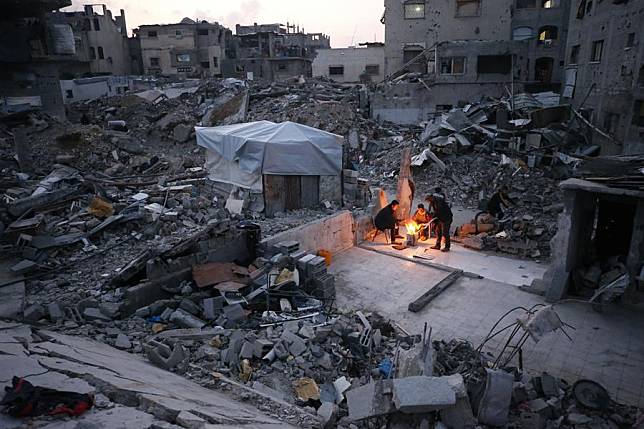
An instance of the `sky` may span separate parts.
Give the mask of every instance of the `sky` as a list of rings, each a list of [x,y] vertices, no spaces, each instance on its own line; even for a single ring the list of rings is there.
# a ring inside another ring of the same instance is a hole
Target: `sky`
[[[119,14],[119,9],[124,9],[129,33],[132,29],[144,24],[161,24],[178,23],[182,18],[187,17],[198,20],[216,21],[235,31],[235,24],[250,25],[254,23],[291,23],[298,24],[310,33],[324,33],[331,36],[331,47],[345,47],[368,41],[384,41],[384,26],[380,22],[384,7],[384,0],[199,0],[101,0],[112,12],[114,16]],[[87,0],[72,0],[73,5],[64,11],[82,10],[82,5],[92,3]]]

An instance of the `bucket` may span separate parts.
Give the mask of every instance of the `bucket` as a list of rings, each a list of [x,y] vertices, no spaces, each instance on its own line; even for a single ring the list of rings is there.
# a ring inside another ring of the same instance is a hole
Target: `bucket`
[[[331,265],[332,259],[332,255],[330,251],[322,249],[321,248],[318,252],[318,256],[326,258],[325,259],[325,264],[327,267]]]

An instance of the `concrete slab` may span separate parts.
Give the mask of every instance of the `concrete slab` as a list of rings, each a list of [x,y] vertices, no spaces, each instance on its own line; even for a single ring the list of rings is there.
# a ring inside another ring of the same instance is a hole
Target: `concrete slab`
[[[118,406],[114,408],[106,410],[92,410],[76,418],[65,421],[63,420],[57,420],[41,428],[42,429],[74,429],[97,428],[116,428],[139,429],[146,429],[152,427],[154,423],[160,422],[152,415],[133,408]]]
[[[525,292],[510,284],[484,279],[461,278],[419,313],[407,312],[407,304],[446,276],[447,272],[358,248],[352,248],[335,256],[329,270],[336,275],[337,304],[340,309],[363,310],[367,308],[395,321],[412,334],[422,333],[424,322],[433,327],[433,339],[463,338],[478,346],[498,319],[507,311],[518,306],[529,308],[537,304],[545,304],[545,298]],[[609,391],[613,399],[644,407],[644,307],[617,305],[605,309],[604,313],[595,313],[590,305],[577,302],[563,302],[554,307],[562,319],[577,329],[569,332],[573,339],[572,343],[559,333],[550,334],[536,344],[531,340],[523,347],[525,367],[536,375],[544,371],[572,382],[582,378],[590,378],[603,384]],[[507,338],[501,335],[488,343],[485,350],[498,353]]]

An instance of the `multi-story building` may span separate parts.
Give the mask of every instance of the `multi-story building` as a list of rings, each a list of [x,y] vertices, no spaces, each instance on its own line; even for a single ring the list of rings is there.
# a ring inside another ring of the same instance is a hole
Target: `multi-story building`
[[[120,9],[120,15],[113,17],[112,13],[104,4],[85,5],[83,11],[64,12],[59,10],[48,15],[48,20],[57,25],[70,25],[74,35],[77,54],[82,59],[89,62],[91,74],[127,75],[132,73],[132,66],[125,15],[124,9]]]
[[[231,31],[217,23],[210,23],[205,21],[197,22],[185,17],[180,23],[164,25],[146,25],[140,26],[136,34],[140,42],[142,63],[145,74],[155,74],[169,76],[199,77],[212,76],[220,76],[227,60],[226,51],[232,37]]]
[[[483,96],[504,96],[508,87],[517,91],[539,91],[559,89],[565,43],[560,40],[566,33],[568,11],[567,0],[562,5],[555,0],[459,0],[452,2],[431,2],[423,0],[385,0],[385,12],[382,20],[385,25],[385,73],[389,78],[408,72],[421,74],[420,83],[391,87],[386,86],[374,97],[376,114],[385,119],[396,121],[420,121],[439,110],[477,99]]]
[[[312,76],[312,61],[318,49],[330,48],[330,38],[322,33],[307,33],[288,24],[285,28],[282,24],[264,24],[260,25],[256,23],[250,26],[236,25],[236,35],[238,50],[237,61],[239,73],[256,78],[271,80],[279,80],[301,75],[306,76]]]
[[[576,0],[571,9],[567,43],[565,84],[563,94],[564,101],[568,101],[601,132],[596,131],[591,134],[593,143],[601,145],[602,154],[640,153],[644,151],[644,0],[625,1],[621,0]]]
[[[318,49],[317,54],[313,62],[313,77],[327,77],[337,82],[349,83],[354,82],[379,82],[383,80],[384,76],[384,68],[385,52],[383,43],[363,43],[356,47],[325,49]]]
[[[50,23],[47,19],[47,14],[51,11],[71,5],[71,0],[23,0],[6,2],[0,15],[0,53],[0,110],[13,111],[38,107],[48,113],[61,118],[66,117],[61,90],[60,79],[67,75],[74,76],[89,72],[89,63],[77,54],[74,35],[69,25]]]

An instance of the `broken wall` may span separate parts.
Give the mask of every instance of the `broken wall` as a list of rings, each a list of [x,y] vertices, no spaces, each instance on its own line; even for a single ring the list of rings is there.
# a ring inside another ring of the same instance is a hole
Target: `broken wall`
[[[284,241],[296,241],[300,243],[300,250],[308,252],[316,253],[321,249],[327,250],[334,254],[353,247],[355,242],[354,233],[354,220],[350,211],[343,211],[333,215],[308,223],[299,227],[291,229],[265,239],[261,241],[261,245],[268,247]]]

